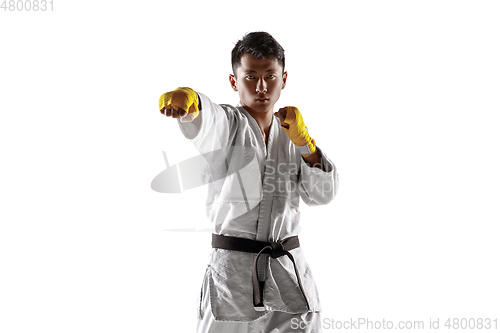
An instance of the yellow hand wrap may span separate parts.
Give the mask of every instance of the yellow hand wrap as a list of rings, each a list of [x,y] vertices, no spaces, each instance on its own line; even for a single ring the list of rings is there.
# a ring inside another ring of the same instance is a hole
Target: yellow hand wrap
[[[302,155],[306,157],[317,151],[316,150],[316,145],[314,140],[309,135],[300,112],[296,107],[287,106],[286,109],[287,109],[286,116],[284,122],[289,125],[289,129],[283,127],[284,130],[288,135],[290,139],[299,149]]]
[[[180,108],[187,112],[189,115],[190,113],[196,118],[199,113],[198,100],[197,93],[193,89],[186,87],[179,87],[173,91],[165,93],[160,97],[159,102],[159,108],[160,110],[169,106],[172,106],[176,111]],[[194,105],[194,110],[190,107]]]

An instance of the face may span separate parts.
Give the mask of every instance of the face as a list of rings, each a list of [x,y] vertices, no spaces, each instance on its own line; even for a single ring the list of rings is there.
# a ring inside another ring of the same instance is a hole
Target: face
[[[278,60],[258,59],[248,54],[244,54],[241,59],[241,64],[236,71],[236,77],[231,74],[229,80],[234,91],[238,91],[240,98],[240,102],[246,109],[254,112],[263,113],[273,111],[274,104],[278,101],[282,89],[284,89],[286,83],[287,73],[283,73],[283,68],[279,65]]]

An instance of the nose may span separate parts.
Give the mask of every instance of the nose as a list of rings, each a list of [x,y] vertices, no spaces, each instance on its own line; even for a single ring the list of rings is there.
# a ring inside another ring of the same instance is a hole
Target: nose
[[[258,93],[263,93],[267,92],[267,85],[266,81],[262,78],[257,82],[256,91]]]

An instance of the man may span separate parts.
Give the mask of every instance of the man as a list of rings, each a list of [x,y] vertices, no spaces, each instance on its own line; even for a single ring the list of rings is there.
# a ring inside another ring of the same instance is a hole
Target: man
[[[308,205],[326,204],[332,200],[337,190],[338,182],[335,167],[308,134],[300,111],[294,107],[286,107],[274,112],[274,106],[286,84],[284,48],[269,34],[264,32],[254,32],[246,35],[237,43],[232,51],[233,74],[228,77],[232,88],[239,93],[240,103],[236,107],[212,103],[206,96],[189,88],[179,88],[160,97],[160,112],[166,116],[176,118],[183,133],[207,159],[209,166],[207,172],[213,181],[209,183],[209,194],[207,202],[207,214],[215,229],[212,239],[213,248],[201,291],[199,313],[198,332],[320,332],[320,304],[314,280],[304,257],[298,240],[299,226],[299,197]],[[223,153],[210,155],[214,150]]]

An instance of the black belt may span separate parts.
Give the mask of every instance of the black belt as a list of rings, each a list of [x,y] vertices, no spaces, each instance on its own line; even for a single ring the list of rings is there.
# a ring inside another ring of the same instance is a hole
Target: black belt
[[[300,245],[298,236],[294,236],[286,238],[278,242],[265,242],[242,238],[215,234],[212,234],[212,247],[222,249],[240,251],[244,252],[257,253],[256,257],[253,264],[253,272],[252,276],[253,290],[253,298],[254,308],[259,311],[264,311],[264,306],[262,301],[263,297],[263,287],[264,281],[259,281],[257,274],[257,262],[260,255],[264,253],[269,254],[273,259],[286,255],[292,261],[299,286],[307,305],[308,309],[310,309],[300,278],[300,275],[293,257],[289,251],[299,247]]]

